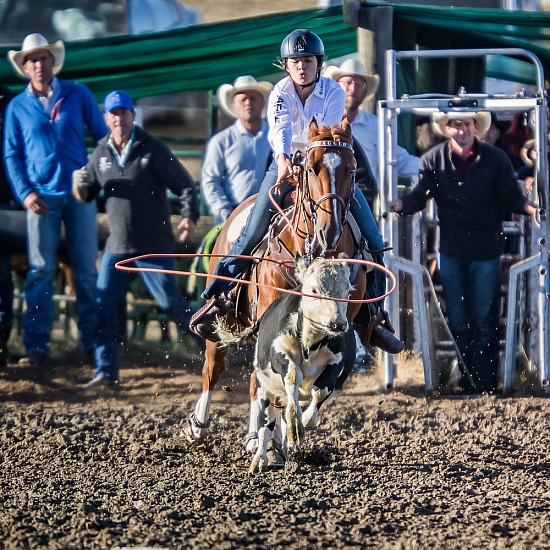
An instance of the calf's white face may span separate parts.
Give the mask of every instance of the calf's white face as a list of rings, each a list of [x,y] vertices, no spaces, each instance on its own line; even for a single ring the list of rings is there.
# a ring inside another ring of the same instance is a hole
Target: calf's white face
[[[353,288],[349,282],[350,271],[347,264],[334,262],[317,257],[308,268],[303,260],[298,260],[296,273],[302,284],[302,290],[303,294],[318,296],[318,298],[302,297],[301,304],[303,316],[314,326],[320,330],[332,336],[344,332],[348,329],[347,312],[347,302],[338,302],[319,298],[324,296],[333,298],[348,299]]]

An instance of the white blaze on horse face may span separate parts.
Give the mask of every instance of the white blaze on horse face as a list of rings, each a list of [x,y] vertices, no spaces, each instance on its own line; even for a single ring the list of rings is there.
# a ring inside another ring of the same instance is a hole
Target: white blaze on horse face
[[[336,153],[332,152],[328,152],[323,155],[323,164],[328,168],[330,176],[330,193],[336,193],[336,180],[335,182],[336,175],[336,171],[337,167],[341,164],[342,160],[340,156]]]

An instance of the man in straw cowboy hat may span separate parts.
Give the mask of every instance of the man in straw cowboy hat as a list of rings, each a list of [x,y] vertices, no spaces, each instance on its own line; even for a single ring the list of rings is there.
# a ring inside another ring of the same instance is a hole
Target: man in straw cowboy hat
[[[327,67],[323,72],[324,75],[338,82],[346,94],[346,101],[344,115],[352,125],[352,129],[355,143],[359,143],[366,158],[374,179],[369,189],[362,189],[368,198],[372,199],[372,193],[378,193],[378,117],[360,108],[364,101],[373,97],[379,85],[379,76],[368,74],[363,64],[358,59],[350,58],[342,63],[340,67],[332,65]],[[404,147],[397,146],[397,168],[399,176],[408,177],[417,176],[418,172],[419,158],[410,154]],[[359,169],[360,165],[360,158],[358,158],[358,167],[357,184],[361,186]]]
[[[214,219],[215,224],[224,223],[235,207],[259,190],[271,158],[271,150],[267,135],[268,127],[265,117],[266,98],[273,86],[270,82],[264,81],[258,82],[252,76],[246,75],[237,77],[233,84],[224,84],[219,87],[217,93],[220,106],[227,115],[236,120],[227,128],[211,137],[207,145],[201,175],[201,185],[202,195]]]
[[[525,197],[506,153],[498,148],[479,141],[490,126],[491,117],[489,112],[437,112],[432,115],[434,130],[448,139],[423,155],[421,159],[419,181],[410,194],[390,203],[390,210],[405,215],[422,210],[430,197],[436,201],[440,226],[440,274],[450,329],[474,382],[475,388],[463,377],[461,384],[465,392],[492,392],[497,389],[499,352],[500,257],[502,249],[502,223],[507,212],[534,215],[536,209]]]
[[[42,34],[34,33],[25,37],[20,51],[8,51],[8,58],[17,74],[29,81],[28,86],[10,102],[6,111],[4,156],[7,174],[17,199],[27,211],[28,260],[30,267],[25,286],[25,294],[27,305],[23,320],[24,332],[23,340],[27,355],[21,362],[35,365],[44,363],[48,356],[52,313],[53,280],[56,272],[58,246],[63,222],[69,251],[75,274],[79,330],[84,351],[89,352],[93,350],[96,319],[95,299],[97,244],[96,203],[80,204],[71,196],[71,173],[87,162],[85,139],[86,128],[96,142],[108,132],[94,97],[86,87],[77,83],[58,79],[57,75],[63,67],[65,48],[61,41],[50,44]]]

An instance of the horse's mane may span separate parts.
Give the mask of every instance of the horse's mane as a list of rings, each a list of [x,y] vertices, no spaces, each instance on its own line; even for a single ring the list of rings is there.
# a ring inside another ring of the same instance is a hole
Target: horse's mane
[[[316,133],[311,137],[310,141],[340,141],[352,144],[352,138],[350,138],[342,128],[341,126],[337,125],[330,127],[321,124],[318,128]]]

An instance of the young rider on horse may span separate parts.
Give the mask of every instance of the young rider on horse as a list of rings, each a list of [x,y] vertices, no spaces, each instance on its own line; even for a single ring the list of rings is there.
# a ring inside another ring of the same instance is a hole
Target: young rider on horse
[[[273,192],[274,197],[280,204],[282,197],[293,187],[288,181],[293,176],[292,155],[297,151],[304,152],[309,140],[308,134],[310,121],[314,116],[318,124],[330,126],[341,124],[346,100],[345,94],[338,82],[320,75],[324,57],[324,44],[317,35],[305,29],[298,29],[289,34],[281,43],[281,62],[288,75],[276,84],[270,96],[268,105],[269,139],[274,155],[274,160],[267,172],[255,203],[244,229],[229,251],[231,255],[249,255],[267,232],[271,217],[269,210],[271,189],[275,184],[280,185]],[[213,342],[218,340],[213,324],[218,315],[223,316],[234,307],[233,297],[229,290],[233,283],[215,278],[201,296],[208,301],[192,318],[190,328],[198,335]],[[350,209],[371,252],[381,251],[376,256],[381,261],[384,244],[371,211],[363,194],[356,187],[355,196]],[[398,353],[404,346],[382,322],[372,332],[369,343],[391,353]],[[237,278],[251,265],[251,259],[225,257],[218,263],[215,274]],[[376,286],[381,295],[385,290],[384,274],[376,269],[376,276],[381,276]]]

